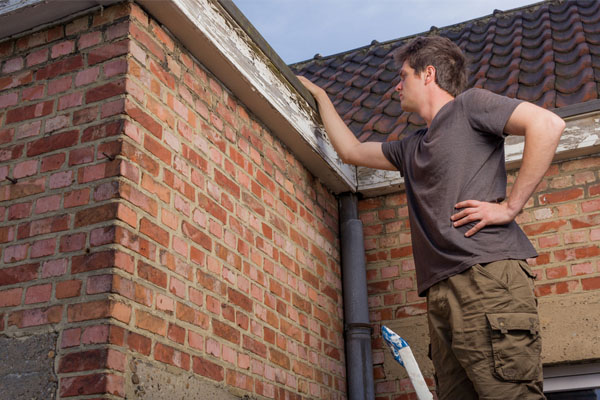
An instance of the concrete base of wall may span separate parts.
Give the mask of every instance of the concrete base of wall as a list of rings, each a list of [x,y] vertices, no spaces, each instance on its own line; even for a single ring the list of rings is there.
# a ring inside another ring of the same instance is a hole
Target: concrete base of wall
[[[539,299],[540,324],[542,328],[543,348],[543,360],[544,364],[583,362],[597,360],[598,348],[600,344],[600,338],[597,334],[600,330],[600,315],[598,311],[600,304],[600,297],[597,292],[588,292],[559,297],[543,297]]]
[[[50,333],[26,337],[14,337],[0,336],[0,386],[3,399],[56,399],[58,381],[54,371],[54,360],[56,352],[57,333]]]
[[[433,365],[428,356],[429,342],[429,335],[427,319],[425,315],[414,316],[414,317],[403,318],[384,324],[389,328],[398,334],[408,343],[419,366],[423,375],[429,377],[433,376]],[[395,361],[390,351],[386,347],[384,350],[384,368],[387,380],[391,380],[391,377],[402,379],[408,378],[406,371],[402,366]]]
[[[173,400],[239,400],[239,397],[235,396],[227,391],[227,390],[197,376],[180,370],[150,363],[140,359],[133,359],[129,364],[126,379],[126,398],[133,400],[162,400],[166,399]]]

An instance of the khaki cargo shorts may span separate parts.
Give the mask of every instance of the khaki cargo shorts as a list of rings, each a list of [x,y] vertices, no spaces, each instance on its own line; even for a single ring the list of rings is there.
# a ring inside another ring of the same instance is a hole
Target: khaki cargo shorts
[[[541,343],[537,304],[533,289],[534,276],[526,262],[517,260],[503,260],[482,265],[478,264],[431,287],[427,293],[429,326],[431,341],[431,357],[435,368],[438,396],[440,400],[467,400],[471,399],[502,400],[545,399],[542,387]]]

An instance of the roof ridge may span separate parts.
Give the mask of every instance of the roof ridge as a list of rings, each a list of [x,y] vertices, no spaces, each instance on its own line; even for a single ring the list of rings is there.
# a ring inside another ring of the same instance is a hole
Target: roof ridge
[[[511,15],[517,12],[527,9],[535,10],[537,8],[547,4],[561,4],[566,2],[569,0],[542,0],[542,1],[508,10],[496,10],[491,14],[479,17],[442,27],[438,27],[432,26],[429,30],[382,42],[378,42],[377,40],[373,40],[370,44],[352,49],[325,56],[317,54],[312,58],[290,64],[288,65],[291,67],[301,69],[306,64],[312,62],[316,59],[322,60],[336,58],[342,55],[349,54],[363,50],[368,50],[374,47],[384,46],[401,41],[404,41],[411,38],[424,35],[429,33],[433,30],[440,32],[444,30],[459,30],[461,27],[470,23],[481,21],[485,21],[492,18],[497,14],[506,15]]]

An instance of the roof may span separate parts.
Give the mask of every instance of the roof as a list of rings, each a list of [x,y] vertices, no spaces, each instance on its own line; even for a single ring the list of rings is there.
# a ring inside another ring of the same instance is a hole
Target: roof
[[[423,35],[435,34],[449,38],[463,50],[470,62],[468,87],[484,88],[496,93],[529,101],[549,109],[565,107],[597,99],[600,82],[600,1],[548,1],[508,11],[496,11],[491,15],[443,28],[433,27]],[[338,112],[360,141],[380,141],[393,140],[424,125],[424,121],[416,114],[403,111],[394,88],[399,80],[398,69],[393,60],[393,51],[416,36],[407,37],[382,43],[374,41],[371,45],[346,52],[325,57],[317,56],[313,59],[291,65],[292,69],[326,89]]]

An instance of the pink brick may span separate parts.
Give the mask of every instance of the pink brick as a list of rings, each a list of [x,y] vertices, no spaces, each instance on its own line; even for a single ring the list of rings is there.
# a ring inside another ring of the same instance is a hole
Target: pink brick
[[[165,311],[171,315],[174,311],[174,300],[162,294],[157,294],[156,299],[156,307],[158,310]]]
[[[3,95],[0,96],[0,109],[5,108],[16,105],[18,102],[18,93],[16,92],[12,92],[14,93],[10,93]]]
[[[66,91],[71,88],[72,84],[72,76],[66,76],[61,78],[53,80],[48,83],[48,95],[53,95],[62,92]]]
[[[51,51],[51,57],[53,58],[57,58],[70,53],[73,52],[74,48],[74,41],[65,41],[52,46]]]
[[[35,175],[37,172],[38,164],[38,160],[30,160],[18,164],[14,167],[13,172],[13,178],[17,179],[29,176]]]
[[[117,99],[117,100],[106,103],[102,105],[101,110],[101,118],[106,118],[113,115],[124,113],[125,107],[125,103],[124,99]]]
[[[583,264],[579,264],[573,265],[571,266],[572,274],[576,276],[579,275],[591,274],[595,272],[594,267],[592,263],[581,263]]]
[[[73,182],[73,170],[68,170],[70,171],[65,171],[54,174],[50,176],[49,181],[49,187],[52,189],[66,187],[70,186]]]
[[[31,247],[31,251],[30,258],[37,258],[47,256],[54,254],[56,247],[56,238],[50,238],[48,239],[40,240],[35,242]]]
[[[104,70],[104,76],[107,78],[127,72],[127,61],[124,59],[118,59],[107,63],[103,66]]]
[[[21,288],[15,288],[7,290],[3,291],[0,291],[0,308],[5,307],[16,306],[21,304],[21,300],[23,289]]]
[[[90,246],[98,246],[110,243],[114,240],[114,229],[104,227],[98,228],[91,231],[90,236]]]
[[[23,101],[34,100],[42,98],[44,94],[44,85],[38,85],[32,87],[24,88],[22,91],[22,99]]]
[[[41,126],[41,122],[43,121],[36,121],[31,123],[20,125],[17,131],[16,138],[19,139],[25,138],[38,135],[40,132]]]
[[[62,332],[61,344],[61,348],[65,348],[77,346],[80,344],[81,328],[73,328],[71,329],[67,329]]]
[[[218,342],[211,338],[206,338],[206,353],[211,354],[216,357],[220,357],[221,356],[220,345]]]
[[[204,344],[204,337],[201,335],[189,329],[188,334],[188,342],[189,346],[198,350],[203,350]]]
[[[590,239],[591,241],[595,241],[600,240],[600,229],[592,229],[590,232]]]
[[[18,71],[22,69],[24,64],[23,59],[24,58],[18,57],[6,61],[3,66],[1,71],[5,74],[9,74]]]
[[[79,72],[75,77],[75,86],[77,87],[89,84],[96,81],[99,75],[99,67],[95,66],[97,67],[90,68]]]
[[[86,233],[77,233],[72,235],[68,235],[61,237],[59,249],[61,253],[66,252],[71,252],[81,250],[85,247],[86,237]]]
[[[53,195],[47,197],[41,198],[36,200],[35,211],[36,214],[40,214],[56,210],[60,207],[61,195]]]
[[[50,260],[43,263],[42,266],[42,278],[46,278],[51,277],[60,276],[65,274],[67,270],[67,259],[63,258],[63,259]]]
[[[95,32],[87,33],[80,36],[78,48],[82,49],[93,46],[101,42],[102,38],[102,36],[101,32],[97,31]]]
[[[92,276],[88,278],[87,283],[87,294],[107,293],[111,290],[112,286],[112,275],[95,275],[97,276]]]
[[[77,92],[68,94],[59,98],[58,105],[58,110],[62,110],[74,107],[80,106],[83,102],[83,92]]]
[[[49,53],[48,48],[45,48],[38,50],[28,55],[26,59],[26,63],[27,67],[30,67],[44,62],[48,60],[48,57]]]
[[[10,220],[16,220],[25,218],[31,215],[32,202],[25,202],[27,203],[14,204],[8,208],[8,213],[7,218],[10,222]],[[4,212],[4,207],[3,210]]]
[[[183,298],[185,298],[185,293],[186,291],[184,282],[174,277],[171,277],[170,282],[170,291],[177,296]]]
[[[27,288],[25,299],[25,304],[31,304],[43,302],[47,302],[50,298],[52,290],[52,284],[43,284],[45,285],[40,285]]]
[[[45,121],[45,133],[47,134],[54,131],[67,127],[70,123],[70,119],[68,115],[57,115],[56,117],[50,118]]]
[[[226,345],[222,345],[222,359],[226,362],[233,364],[237,364],[237,352],[233,349]]]
[[[10,263],[20,261],[26,258],[28,249],[30,244],[19,244],[12,246],[6,247],[4,250],[4,263]]]
[[[106,30],[106,40],[109,41],[119,37],[126,36],[129,31],[129,21],[125,21],[111,26]]]
[[[83,332],[81,339],[81,343],[85,345],[90,344],[107,343],[109,336],[109,325],[98,325],[96,326],[86,327]]]

